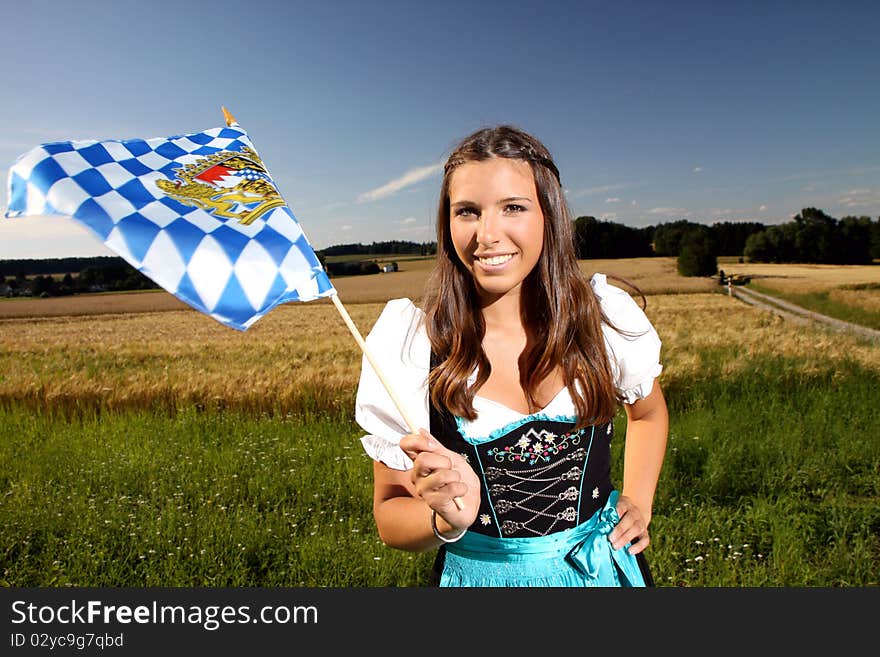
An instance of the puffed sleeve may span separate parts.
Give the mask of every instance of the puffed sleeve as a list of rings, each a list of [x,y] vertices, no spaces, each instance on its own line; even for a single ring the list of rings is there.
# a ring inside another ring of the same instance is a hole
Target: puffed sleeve
[[[429,370],[430,346],[422,321],[422,312],[408,299],[393,299],[387,303],[365,340],[367,348],[410,419],[420,428],[429,428],[427,378]],[[355,420],[367,434],[360,439],[365,451],[373,459],[384,463],[393,469],[404,470],[412,468],[412,462],[399,446],[400,439],[411,432],[407,422],[383,384],[369,360],[364,354],[356,397]]]
[[[663,371],[660,361],[661,341],[651,322],[636,302],[625,290],[608,283],[606,275],[597,273],[591,278],[591,285],[607,318],[620,332],[603,322],[602,327],[616,385],[625,402],[630,404],[649,395],[653,387],[654,379]]]

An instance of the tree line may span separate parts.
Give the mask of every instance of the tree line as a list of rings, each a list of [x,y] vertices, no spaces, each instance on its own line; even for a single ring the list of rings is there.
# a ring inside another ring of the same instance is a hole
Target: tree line
[[[398,255],[402,254],[413,255],[436,255],[436,242],[420,243],[408,241],[390,240],[392,241],[373,242],[369,244],[355,243],[335,245],[315,252],[319,256],[366,255]]]
[[[708,276],[717,273],[717,256],[737,256],[751,262],[792,263],[869,264],[880,257],[880,218],[848,215],[838,220],[817,208],[807,207],[788,222],[768,226],[758,222],[716,222],[710,225],[681,220],[643,227],[635,227],[582,215],[573,222],[576,255],[581,259],[631,258],[660,256],[677,258],[679,274],[690,276]],[[57,296],[87,292],[135,290],[157,288],[156,284],[120,257],[97,256],[61,258],[0,260],[0,293],[6,296]],[[383,242],[339,244],[315,252],[330,275],[351,275],[376,273],[380,270],[376,262],[327,263],[327,256],[404,254],[413,255],[436,255],[436,242],[417,243],[409,241],[393,240]]]
[[[768,226],[758,222],[717,222],[710,225],[681,220],[640,228],[635,228],[586,216],[575,219],[575,237],[578,257],[584,259],[662,256],[678,258],[678,273],[688,276],[708,276],[717,273],[717,256],[736,256],[752,262],[791,263],[867,264],[880,257],[880,216],[876,221],[867,216],[846,216],[839,220],[816,208],[810,207],[804,209],[789,222]]]
[[[66,272],[60,277],[61,272],[54,270],[57,264],[50,261],[18,261],[17,270],[13,275],[0,274],[0,294],[9,297],[23,296],[38,297],[51,297],[100,292],[157,289],[158,285],[121,258],[101,257],[100,261],[96,264],[86,266],[77,273]],[[31,262],[35,265],[34,270],[46,272],[34,275],[23,262]],[[1,266],[12,261],[0,261]],[[80,260],[90,261],[94,259],[85,258]]]
[[[811,207],[803,209],[792,221],[770,227],[749,237],[744,248],[744,256],[754,262],[793,263],[861,264],[869,264],[875,259],[880,258],[880,218],[873,222],[869,216],[847,216],[837,220],[819,209]]]

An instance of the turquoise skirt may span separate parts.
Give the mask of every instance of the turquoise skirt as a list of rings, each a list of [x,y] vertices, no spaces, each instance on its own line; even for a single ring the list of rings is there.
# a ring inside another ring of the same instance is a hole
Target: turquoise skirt
[[[619,494],[615,489],[604,506],[588,520],[573,528],[544,536],[521,538],[499,538],[468,531],[459,541],[445,545],[446,551],[443,568],[439,583],[440,587],[645,587],[646,583],[635,556],[628,553],[629,543],[615,551],[607,537],[619,521],[615,505]]]

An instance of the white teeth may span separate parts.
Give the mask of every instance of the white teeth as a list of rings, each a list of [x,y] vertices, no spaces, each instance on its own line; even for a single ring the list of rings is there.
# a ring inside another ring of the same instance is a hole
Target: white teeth
[[[495,256],[488,258],[479,258],[479,261],[484,264],[491,265],[499,265],[504,263],[510,260],[513,256],[512,254],[503,255]]]

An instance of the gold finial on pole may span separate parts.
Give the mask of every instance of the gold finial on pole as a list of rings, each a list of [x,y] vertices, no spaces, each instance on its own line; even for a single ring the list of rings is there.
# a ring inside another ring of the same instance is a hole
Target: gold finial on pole
[[[231,126],[238,123],[237,121],[226,108],[221,106],[222,112],[223,112],[226,123],[227,126]]]

